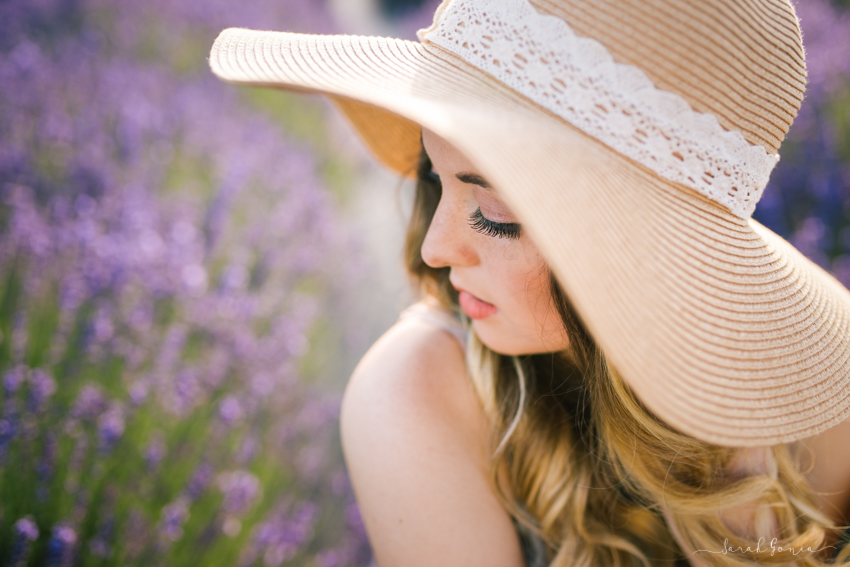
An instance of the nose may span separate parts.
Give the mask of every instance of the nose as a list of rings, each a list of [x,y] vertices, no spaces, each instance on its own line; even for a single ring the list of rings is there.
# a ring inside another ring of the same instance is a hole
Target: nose
[[[433,217],[421,248],[421,255],[424,262],[432,268],[453,267],[467,267],[477,264],[479,260],[474,247],[473,232],[467,224],[467,211],[468,205],[460,199],[454,199],[444,191]]]

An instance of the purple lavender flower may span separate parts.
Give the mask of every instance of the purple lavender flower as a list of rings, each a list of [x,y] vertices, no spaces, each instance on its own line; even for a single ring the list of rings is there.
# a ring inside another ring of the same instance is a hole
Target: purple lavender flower
[[[165,407],[175,415],[181,417],[186,415],[203,401],[204,390],[201,386],[197,372],[193,369],[184,369],[178,372],[176,376],[170,376],[170,382],[166,391],[160,394],[167,394],[162,397],[162,402]]]
[[[163,508],[159,528],[159,532],[162,537],[169,542],[175,542],[180,540],[183,535],[183,526],[189,517],[189,500],[184,496],[180,496],[174,501]]]
[[[138,333],[145,333],[150,330],[154,322],[153,317],[154,319],[153,305],[149,302],[145,301],[135,306],[127,321],[129,327]]]
[[[225,269],[221,277],[220,284],[224,290],[233,291],[240,291],[245,289],[250,279],[250,274],[247,268],[244,266],[236,264],[232,264]]]
[[[90,553],[95,557],[103,559],[109,559],[112,555],[112,547],[109,543],[109,540],[99,535],[89,540],[88,544]]]
[[[215,470],[208,463],[201,463],[196,469],[186,488],[185,493],[190,500],[196,500],[210,485]]]
[[[113,548],[110,542],[112,540],[114,529],[114,517],[110,511],[100,523],[96,535],[88,541],[89,552],[95,557],[102,559],[107,559],[111,557],[113,553]]]
[[[349,478],[345,471],[339,471],[331,478],[331,489],[334,494],[340,497],[350,491],[351,487]]]
[[[846,287],[850,288],[850,254],[842,254],[834,259],[832,263],[832,271],[840,282]]]
[[[87,296],[87,291],[84,281],[80,275],[76,274],[70,274],[63,279],[60,294],[60,308],[63,314],[73,314]]]
[[[850,74],[850,63],[847,56],[850,51],[850,36],[846,33],[850,26],[850,11],[837,8],[827,0],[807,0],[794,3],[801,25],[807,54],[808,94],[819,97],[828,96],[846,86],[846,81]]]
[[[13,527],[13,534],[14,534],[10,556],[8,564],[12,567],[25,567],[26,563],[31,551],[32,543],[38,538],[39,532],[38,528],[32,516],[28,515],[18,520]]]
[[[7,371],[3,374],[3,386],[6,397],[11,397],[15,395],[20,387],[25,382],[27,375],[27,367],[19,365]]]
[[[241,420],[244,416],[244,411],[242,405],[236,397],[232,395],[228,395],[219,403],[219,414],[222,420],[225,424],[230,425]]]
[[[245,470],[234,470],[218,474],[217,484],[224,497],[222,508],[226,515],[239,515],[245,512],[261,494],[261,487],[258,477]]]
[[[15,396],[21,385],[26,379],[27,372],[27,368],[19,365],[5,373],[3,377],[4,400],[0,414],[0,464],[12,442],[16,438],[21,426],[18,405]]]
[[[100,451],[105,452],[110,451],[123,434],[125,430],[124,408],[120,403],[113,402],[105,412],[98,418],[98,436],[100,444]]]
[[[58,445],[55,432],[49,431],[44,434],[44,439],[41,458],[39,459],[36,471],[37,475],[38,483],[36,490],[36,496],[40,502],[46,502],[49,496],[49,484],[53,477],[55,472],[58,450]]]
[[[242,441],[235,459],[237,463],[244,466],[251,462],[259,453],[262,449],[261,441],[254,435],[249,435]]]
[[[279,375],[277,376],[269,372],[257,372],[252,375],[250,382],[250,391],[254,396],[262,398],[271,394],[277,386],[284,386],[292,383],[292,373],[285,368],[278,369]]]
[[[253,557],[262,556],[265,566],[276,567],[293,558],[312,535],[318,515],[318,508],[311,502],[302,502],[295,509],[294,513],[287,513],[288,506],[280,506],[263,522],[254,529],[251,546],[240,563],[244,564],[251,561]]]
[[[47,561],[46,563],[47,567],[71,567],[74,561],[74,557],[77,539],[77,535],[74,529],[67,525],[63,524],[58,524],[53,527],[51,537],[48,543]]]
[[[345,513],[346,521],[349,527],[353,529],[358,534],[365,536],[366,534],[365,528],[359,508],[355,502],[351,502],[346,506]]]
[[[208,276],[207,272],[203,266],[199,264],[188,264],[181,270],[181,276],[182,280],[189,292],[194,295],[201,295],[206,291],[208,284]]]
[[[32,516],[29,515],[17,521],[13,528],[16,535],[20,535],[25,539],[31,542],[36,540],[39,534],[39,531]]]
[[[101,344],[109,340],[114,335],[114,327],[112,321],[112,316],[110,306],[103,305],[97,312],[92,321],[92,330],[93,340],[95,344]]]
[[[138,406],[144,403],[148,398],[149,388],[147,380],[138,380],[129,387],[130,400],[133,406]]]
[[[97,385],[89,384],[82,388],[71,410],[71,416],[76,419],[93,421],[100,417],[106,407],[106,401],[102,390]]]
[[[30,385],[28,403],[28,411],[33,414],[37,414],[42,410],[47,399],[55,393],[56,389],[56,381],[42,369],[34,369],[31,374],[29,380]]]
[[[143,457],[149,469],[156,469],[165,456],[167,451],[166,445],[161,434],[155,434],[143,452]]]
[[[12,399],[8,399],[3,403],[2,412],[0,416],[0,465],[4,464],[4,459],[9,447],[18,434],[20,427],[20,420],[17,407],[16,400]]]
[[[295,464],[299,474],[305,479],[315,478],[320,469],[326,457],[326,453],[320,445],[312,444],[305,444],[298,452],[295,460]]]

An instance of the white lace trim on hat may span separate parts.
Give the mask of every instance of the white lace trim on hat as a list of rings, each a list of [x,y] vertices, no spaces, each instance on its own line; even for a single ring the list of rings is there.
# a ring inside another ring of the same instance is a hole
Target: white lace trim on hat
[[[750,145],[740,132],[725,130],[713,114],[695,112],[683,97],[657,88],[641,69],[632,65],[616,63],[605,47],[595,39],[577,36],[565,21],[558,17],[539,13],[527,0],[453,0],[440,6],[434,26],[420,32],[420,40],[446,49],[607,145],[669,180],[692,188],[744,219],[751,216],[779,156],[767,153],[762,146]]]

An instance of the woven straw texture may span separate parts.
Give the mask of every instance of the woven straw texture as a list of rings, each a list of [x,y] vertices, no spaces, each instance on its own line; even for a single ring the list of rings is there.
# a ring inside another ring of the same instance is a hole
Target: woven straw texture
[[[663,179],[556,117],[450,53],[426,44],[393,39],[343,36],[317,36],[233,29],[224,31],[214,45],[209,64],[224,81],[324,93],[338,103],[379,159],[396,171],[411,175],[420,151],[420,124],[449,141],[479,167],[516,215],[546,258],[604,353],[647,407],[670,425],[699,439],[726,446],[759,446],[806,438],[850,417],[850,294],[840,283],[758,222],[741,218],[690,189]],[[537,0],[537,9],[564,18],[577,33],[598,39],[618,61],[641,67],[658,87],[684,96],[695,110],[714,113],[725,128],[739,130],[748,141],[775,153],[798,109],[805,84],[805,68],[798,24],[786,0]]]

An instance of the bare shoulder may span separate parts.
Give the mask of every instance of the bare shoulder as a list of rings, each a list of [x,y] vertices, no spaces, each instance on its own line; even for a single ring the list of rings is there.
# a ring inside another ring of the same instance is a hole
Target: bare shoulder
[[[386,412],[393,414],[400,411],[439,412],[447,419],[470,420],[469,426],[481,425],[475,421],[484,417],[478,410],[475,394],[467,378],[463,352],[458,341],[447,332],[433,325],[413,319],[399,321],[380,338],[365,355],[353,373],[344,398],[344,412],[361,404],[368,405],[370,414]]]
[[[467,375],[463,352],[457,340],[439,327],[417,320],[403,320],[398,322],[383,335],[365,355],[353,373],[344,396],[341,419],[343,442],[347,457],[356,467],[358,455],[378,451],[377,442],[407,444],[426,441],[441,444],[434,451],[463,450],[466,459],[477,463],[486,475],[486,448],[487,422]],[[405,446],[393,450],[408,450]]]
[[[402,320],[386,332],[365,355],[351,378],[344,397],[341,418],[342,441],[349,472],[379,567],[398,565],[489,565],[520,566],[522,562],[517,538],[508,515],[499,502],[489,479],[487,449],[488,423],[466,374],[464,355],[457,340],[441,328],[416,320]]]

